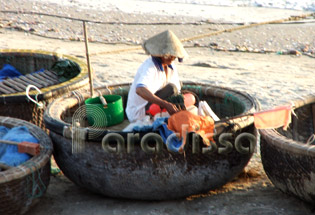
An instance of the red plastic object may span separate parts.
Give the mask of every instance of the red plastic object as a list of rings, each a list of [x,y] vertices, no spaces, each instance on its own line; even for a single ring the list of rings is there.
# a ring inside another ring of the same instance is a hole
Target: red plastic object
[[[155,116],[157,113],[166,112],[166,109],[161,110],[160,106],[156,104],[152,104],[149,108],[147,112],[148,113],[153,116]]]

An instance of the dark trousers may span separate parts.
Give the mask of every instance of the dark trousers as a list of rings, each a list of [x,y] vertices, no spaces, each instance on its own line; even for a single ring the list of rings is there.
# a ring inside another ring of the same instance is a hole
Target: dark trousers
[[[178,94],[178,90],[175,84],[170,83],[168,84],[161,89],[156,92],[155,95],[160,98],[164,100],[166,100],[168,97],[173,96]],[[149,103],[145,106],[145,110],[148,110],[152,103],[148,102]]]

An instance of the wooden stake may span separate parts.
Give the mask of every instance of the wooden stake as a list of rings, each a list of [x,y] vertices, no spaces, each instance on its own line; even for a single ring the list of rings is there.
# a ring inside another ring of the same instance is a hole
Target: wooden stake
[[[312,112],[313,124],[313,128],[314,130],[313,131],[315,135],[315,104],[312,104]]]
[[[88,37],[87,32],[86,23],[87,22],[83,21],[84,37],[85,41],[86,55],[88,70],[89,75],[90,91],[91,96],[92,98],[94,94],[93,83],[93,76],[90,64],[89,54],[88,43]]]

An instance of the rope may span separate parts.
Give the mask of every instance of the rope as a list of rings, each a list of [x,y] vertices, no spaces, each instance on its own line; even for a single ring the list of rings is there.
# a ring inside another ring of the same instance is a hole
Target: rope
[[[150,22],[152,23],[146,22],[119,22],[107,21],[109,22],[90,20],[86,19],[76,18],[59,15],[44,13],[40,12],[28,11],[20,11],[4,10],[0,10],[0,13],[6,13],[21,14],[36,15],[53,17],[58,18],[66,19],[76,21],[86,22],[98,24],[113,25],[199,25],[204,21],[188,22]],[[208,23],[210,22],[206,22],[204,23]]]
[[[38,95],[42,93],[35,85],[28,85],[26,88],[26,95],[29,100],[36,104],[38,108],[43,108],[44,104],[43,102],[38,102]],[[29,92],[31,88],[33,88],[38,92],[35,96],[35,101],[34,99],[30,97]]]
[[[202,34],[192,37],[181,39],[182,42],[199,39],[206,37],[217,35],[222,33],[235,31],[258,26],[262,25],[271,24],[277,24],[282,23],[287,21],[303,19],[310,16],[315,16],[315,13],[309,13],[311,14],[306,14],[298,16],[290,16],[289,18],[277,20],[262,22],[249,24],[249,25],[240,26],[229,29],[222,30],[209,33],[205,34]]]
[[[109,94],[112,94],[112,91],[109,89],[107,84],[106,83],[105,87]]]
[[[23,164],[24,165],[30,169],[31,173],[31,175],[27,176],[26,180],[27,180],[26,190],[27,189],[28,189],[30,181],[31,181],[32,185],[31,186],[31,192],[27,194],[29,198],[37,198],[41,197],[44,193],[46,189],[46,187],[40,176],[39,168],[37,168],[35,162],[31,161],[29,161]],[[33,167],[34,167],[36,171],[38,176],[38,181],[41,183],[37,185],[35,177],[35,173],[32,168]],[[36,194],[37,190],[39,190],[38,194]],[[41,188],[42,185],[42,190]],[[28,193],[28,190],[27,191]]]
[[[119,87],[114,89],[113,94],[117,94],[122,95],[127,92],[128,94],[128,91],[126,89],[119,86]]]
[[[102,92],[100,90],[96,90],[96,92],[97,92],[99,96],[103,96]]]
[[[83,103],[85,99],[84,98],[84,97],[79,91],[75,90],[76,91],[72,91],[72,93],[76,98],[78,100],[79,108],[82,102]]]
[[[306,145],[309,145],[313,144],[313,141],[315,144],[314,140],[315,142],[315,134],[312,134],[308,139],[306,143]]]
[[[87,22],[96,24],[113,25],[201,25],[201,23],[211,24],[230,25],[244,25],[244,23],[238,23],[224,22],[220,23],[208,21],[203,21],[203,20],[192,22],[120,22],[108,21],[106,22],[102,21],[98,21],[86,19],[77,18],[59,15],[40,12],[30,11],[22,11],[4,10],[0,10],[0,13],[5,13],[22,14],[35,15],[52,17],[66,19],[76,21]],[[288,20],[286,19],[281,19],[281,21],[282,22],[272,21],[268,24],[279,24],[286,21],[292,21],[292,20],[296,21],[311,16],[315,16],[315,13],[309,13],[311,14],[307,14],[298,16],[291,16]],[[290,24],[293,23],[306,23],[304,22],[290,22]],[[250,23],[253,24],[260,24],[258,23]]]
[[[277,20],[262,22],[256,23],[252,23],[248,25],[245,25],[232,28],[223,30],[221,30],[209,33],[197,35],[195,36],[182,39],[180,40],[183,42],[199,39],[203,38],[217,35],[222,33],[235,31],[267,24],[277,24],[289,21],[296,20],[294,21],[304,19],[311,16],[315,16],[315,13],[308,13],[310,14],[306,14],[298,16],[290,16],[289,18]],[[138,23],[116,22],[106,22],[89,20],[69,17],[38,12],[26,11],[17,11],[1,10],[0,12],[3,13],[25,14],[36,15],[40,15],[67,19],[77,21],[94,23],[99,24],[108,24],[115,25],[113,24],[135,25],[182,25],[183,23]],[[117,50],[94,53],[90,54],[90,56],[108,54],[116,54],[118,53],[132,51],[141,49],[141,46],[136,46],[136,47]],[[186,23],[189,24],[197,24],[195,23]],[[59,38],[55,38],[53,39],[57,39]],[[29,32],[32,33],[34,32]]]
[[[181,42],[185,42],[189,41],[203,38],[217,35],[222,33],[235,31],[258,26],[262,25],[271,24],[277,24],[282,23],[288,21],[295,20],[304,19],[311,16],[315,16],[315,13],[311,13],[307,14],[298,16],[290,16],[289,18],[277,20],[270,21],[264,22],[254,23],[247,25],[240,26],[228,29],[221,30],[205,34],[202,34],[191,37],[185,38],[180,40]],[[137,47],[126,49],[117,50],[111,51],[101,52],[92,54],[92,55],[111,54],[117,53],[130,51],[137,50],[141,49],[141,46],[137,46]]]
[[[142,46],[134,46],[136,47],[128,48],[120,49],[109,51],[98,52],[96,53],[91,53],[90,56],[100,55],[113,54],[117,54],[123,52],[127,52],[131,51],[140,50],[142,49]]]

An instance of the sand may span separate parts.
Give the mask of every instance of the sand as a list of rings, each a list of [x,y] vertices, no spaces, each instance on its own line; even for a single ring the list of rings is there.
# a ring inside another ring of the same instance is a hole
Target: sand
[[[223,86],[246,92],[258,99],[263,110],[285,104],[315,92],[314,64],[315,42],[315,26],[314,17],[298,22],[263,25],[230,32],[226,32],[213,36],[185,42],[189,57],[181,64],[177,63],[181,79]],[[30,210],[27,214],[58,214],[62,215],[71,214],[211,214],[312,214],[312,207],[295,198],[282,193],[272,185],[265,174],[260,160],[259,145],[257,151],[246,168],[246,173],[222,188],[197,197],[173,201],[151,202],[114,199],[94,194],[78,187],[62,175],[52,176],[47,192],[41,199],[40,203]],[[159,25],[96,24],[88,23],[88,31],[91,41],[89,45],[91,64],[94,71],[94,87],[109,84],[131,82],[139,65],[148,57],[141,48],[132,51],[114,52],[118,50],[124,50],[136,47],[146,38],[167,29],[171,29],[181,38],[191,38],[196,35],[214,32],[239,26],[230,22],[249,22],[250,18],[237,8],[224,20],[225,24],[219,23],[223,19],[214,20],[210,18],[162,14],[151,16],[142,12],[129,14],[118,10],[104,12],[99,10],[95,11],[75,8],[61,7],[55,4],[32,3],[25,1],[22,7],[21,1],[7,0],[4,4],[3,10],[20,10],[53,13],[92,20],[121,22],[164,23]],[[73,55],[85,61],[85,48],[82,33],[82,23],[74,21],[43,16],[22,15],[0,13],[0,49],[38,49]],[[256,22],[284,18],[290,15],[299,15],[307,12],[282,10],[277,10],[276,16],[267,9],[259,8],[250,8],[260,15],[251,19]],[[226,11],[226,7],[217,7],[216,10]],[[179,23],[174,25],[166,23]]]

